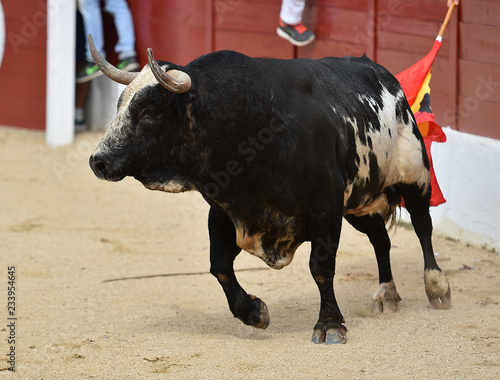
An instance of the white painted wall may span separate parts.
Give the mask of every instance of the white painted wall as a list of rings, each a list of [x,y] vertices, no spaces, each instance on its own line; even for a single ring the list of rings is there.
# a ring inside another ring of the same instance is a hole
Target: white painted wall
[[[89,96],[86,105],[86,123],[89,128],[95,130],[106,130],[116,115],[117,103],[119,97],[126,86],[112,81],[112,80],[103,75],[92,80],[91,83]]]
[[[47,74],[46,97],[46,141],[49,146],[55,147],[69,144],[73,142],[74,136],[75,82],[75,55],[76,1],[47,0]]]
[[[444,128],[448,141],[444,143],[433,143],[432,148],[432,156],[437,179],[446,200],[445,204],[431,208],[431,214],[433,219],[434,229],[450,237],[474,244],[482,245],[500,250],[500,140],[487,138],[456,131],[450,128]]]
[[[75,82],[75,76],[76,2],[71,0],[48,0],[47,13],[47,58],[46,121],[46,141],[49,146],[56,147],[72,143],[74,139]],[[115,115],[117,101],[125,86],[116,83],[103,76],[92,80],[89,96],[86,107],[86,119],[88,126],[92,129],[106,130]]]

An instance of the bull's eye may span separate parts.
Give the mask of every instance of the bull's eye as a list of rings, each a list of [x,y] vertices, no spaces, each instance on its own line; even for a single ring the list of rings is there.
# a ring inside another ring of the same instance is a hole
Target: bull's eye
[[[151,117],[152,117],[156,116],[157,112],[154,110],[151,109],[146,111],[146,116]]]

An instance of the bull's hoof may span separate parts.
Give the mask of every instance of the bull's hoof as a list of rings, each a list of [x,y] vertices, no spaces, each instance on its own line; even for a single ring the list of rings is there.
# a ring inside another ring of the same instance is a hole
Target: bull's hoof
[[[385,283],[381,283],[379,287],[375,293],[373,297],[373,308],[375,312],[386,313],[392,313],[396,311],[399,303],[401,299],[396,289],[395,283],[392,279],[390,282]]]
[[[318,344],[324,343],[327,344],[345,344],[347,340],[347,329],[341,324],[336,323],[332,321],[318,321],[315,326],[313,332],[312,338],[312,342]]]
[[[241,321],[247,325],[262,329],[266,329],[269,325],[270,321],[268,310],[266,304],[261,300],[253,295],[249,295],[244,305],[238,305],[241,306],[237,308],[237,313],[235,313],[235,317],[239,318]]]
[[[445,273],[434,269],[432,270],[425,270],[424,275],[425,290],[430,303],[434,308],[439,309],[448,309],[451,305],[451,289],[447,279]]]

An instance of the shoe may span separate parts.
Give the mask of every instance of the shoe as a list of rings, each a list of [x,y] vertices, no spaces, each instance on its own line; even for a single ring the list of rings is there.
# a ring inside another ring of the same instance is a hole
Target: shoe
[[[315,38],[314,33],[305,27],[302,22],[297,25],[293,25],[285,24],[280,17],[279,24],[277,31],[278,36],[287,40],[296,46],[304,46],[312,42]]]
[[[96,64],[92,62],[86,62],[85,66],[76,74],[76,83],[83,83],[91,80],[103,74],[102,72]]]
[[[140,67],[140,66],[137,60],[136,56],[131,56],[123,59],[119,61],[117,65],[118,69],[131,72],[134,71],[138,71]]]

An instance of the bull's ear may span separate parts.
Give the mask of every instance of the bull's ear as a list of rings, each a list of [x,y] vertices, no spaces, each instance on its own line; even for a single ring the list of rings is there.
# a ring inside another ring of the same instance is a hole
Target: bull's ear
[[[151,70],[158,81],[163,87],[172,92],[177,93],[185,93],[190,89],[191,85],[191,80],[190,76],[186,73],[182,71],[174,69],[170,70],[166,72],[160,67],[158,63],[155,59],[151,48],[148,48],[147,51],[148,55],[148,59]]]
[[[130,83],[136,78],[139,73],[135,72],[128,72],[117,68],[110,64],[100,53],[97,49],[94,43],[92,36],[89,33],[88,39],[89,49],[96,64],[107,77],[119,83],[126,85]]]

